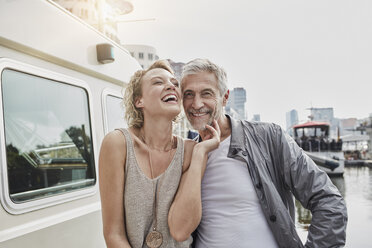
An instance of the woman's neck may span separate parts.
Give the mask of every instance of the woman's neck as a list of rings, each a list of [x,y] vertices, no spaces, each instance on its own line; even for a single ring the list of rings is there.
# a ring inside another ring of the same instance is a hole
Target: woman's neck
[[[147,119],[144,123],[144,125],[139,129],[138,136],[149,148],[160,151],[167,151],[173,148],[172,122],[168,120],[161,119],[155,120],[151,120]]]

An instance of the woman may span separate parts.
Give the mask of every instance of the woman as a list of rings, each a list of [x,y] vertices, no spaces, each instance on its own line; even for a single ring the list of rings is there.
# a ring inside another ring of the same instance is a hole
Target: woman
[[[107,247],[190,247],[192,240],[190,234],[197,227],[201,217],[200,184],[192,183],[201,179],[204,172],[208,152],[219,146],[219,127],[214,123],[215,129],[210,126],[205,127],[210,131],[210,135],[203,142],[196,144],[190,140],[184,140],[172,135],[172,121],[176,119],[181,110],[181,95],[179,85],[169,64],[164,61],[157,61],[149,69],[137,71],[133,76],[125,92],[124,101],[129,128],[112,131],[104,139],[101,147],[99,163],[100,187],[104,234]]]

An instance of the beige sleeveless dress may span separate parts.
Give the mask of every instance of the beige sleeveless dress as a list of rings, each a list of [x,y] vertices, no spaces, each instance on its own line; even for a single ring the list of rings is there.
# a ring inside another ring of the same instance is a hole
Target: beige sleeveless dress
[[[119,129],[125,136],[127,147],[127,151],[125,171],[125,189],[124,193],[125,221],[127,236],[132,248],[147,248],[145,240],[148,233],[152,230],[153,224],[153,218],[154,188],[158,179],[157,219],[157,230],[163,235],[163,244],[159,247],[170,247],[179,248],[190,247],[192,242],[192,236],[183,242],[178,242],[174,240],[170,234],[168,224],[168,213],[172,202],[175,196],[179,183],[181,177],[184,151],[184,144],[182,138],[177,137],[177,149],[173,158],[169,166],[163,174],[153,179],[148,178],[139,167],[135,156],[133,143],[131,135],[127,129]]]

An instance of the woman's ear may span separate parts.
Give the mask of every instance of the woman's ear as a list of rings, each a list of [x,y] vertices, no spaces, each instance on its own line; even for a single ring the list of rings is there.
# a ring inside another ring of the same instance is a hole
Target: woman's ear
[[[139,108],[143,108],[143,102],[142,98],[138,98],[135,102],[135,107]]]

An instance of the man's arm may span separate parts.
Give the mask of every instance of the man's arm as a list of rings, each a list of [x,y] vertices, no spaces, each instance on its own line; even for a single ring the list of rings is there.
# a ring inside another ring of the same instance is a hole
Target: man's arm
[[[312,215],[312,220],[309,228],[307,241],[304,247],[343,247],[345,244],[346,235],[347,215],[346,204],[339,191],[333,184],[325,172],[321,171],[311,159],[304,153],[302,149],[298,147],[294,140],[283,132],[280,127],[277,127],[279,145],[281,149],[282,156],[280,159],[283,165],[285,184],[290,188],[296,199],[300,201],[303,206],[311,211]]]

